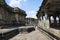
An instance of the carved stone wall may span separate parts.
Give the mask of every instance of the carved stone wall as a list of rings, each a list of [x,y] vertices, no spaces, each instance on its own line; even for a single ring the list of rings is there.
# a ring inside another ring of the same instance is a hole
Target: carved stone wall
[[[5,0],[0,0],[0,25],[10,25],[16,23],[18,23],[19,21],[19,23],[23,20],[24,22],[24,20],[26,16],[26,15],[25,11],[16,7],[18,9],[13,8],[6,4]],[[16,13],[14,10],[14,9],[18,11]],[[18,21],[18,22],[17,22],[17,21]]]

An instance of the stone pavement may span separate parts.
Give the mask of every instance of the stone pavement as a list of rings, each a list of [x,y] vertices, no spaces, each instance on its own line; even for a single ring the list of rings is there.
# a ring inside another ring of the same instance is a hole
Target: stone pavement
[[[8,40],[53,40],[48,37],[49,36],[43,35],[43,33],[36,29],[36,30],[30,33],[26,34],[19,34],[14,37]]]

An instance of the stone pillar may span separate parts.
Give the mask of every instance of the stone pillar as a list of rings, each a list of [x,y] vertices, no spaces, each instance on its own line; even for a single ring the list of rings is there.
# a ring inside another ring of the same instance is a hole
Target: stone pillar
[[[48,18],[49,16],[49,25],[51,28],[51,22],[50,18],[51,16],[49,14]]]
[[[15,16],[17,23],[19,23],[18,14],[16,12]]]
[[[56,15],[53,16],[54,20],[54,27],[58,26],[56,25],[57,23],[56,19]]]
[[[43,20],[43,17],[41,15],[40,19]]]
[[[59,24],[60,24],[60,14],[59,14]],[[59,25],[60,26],[60,25]]]
[[[59,25],[60,22],[59,21],[59,15],[57,15],[56,19],[57,23],[57,27],[59,27],[60,23]]]
[[[42,19],[43,21],[43,17],[42,15]]]

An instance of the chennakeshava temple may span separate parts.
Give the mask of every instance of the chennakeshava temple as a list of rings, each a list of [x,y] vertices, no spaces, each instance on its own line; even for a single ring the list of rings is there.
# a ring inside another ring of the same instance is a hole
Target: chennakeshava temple
[[[3,26],[8,25],[25,25],[25,21],[24,20],[26,17],[27,16],[25,11],[21,9],[20,9],[17,7],[13,8],[7,5],[5,1],[6,0],[0,0],[0,26],[1,26],[5,25]]]

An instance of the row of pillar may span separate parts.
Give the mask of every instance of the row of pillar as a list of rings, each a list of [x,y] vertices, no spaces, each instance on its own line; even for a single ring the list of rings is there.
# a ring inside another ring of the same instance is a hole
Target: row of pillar
[[[60,25],[60,16],[55,14],[56,15],[48,15],[47,17],[47,14],[44,16],[40,16],[40,20],[44,20],[44,18],[45,16],[45,20],[48,19],[49,21],[50,27],[59,27]]]
[[[60,18],[58,14],[57,16],[55,15],[51,16],[49,16],[49,22],[51,27],[59,27],[60,25]]]

